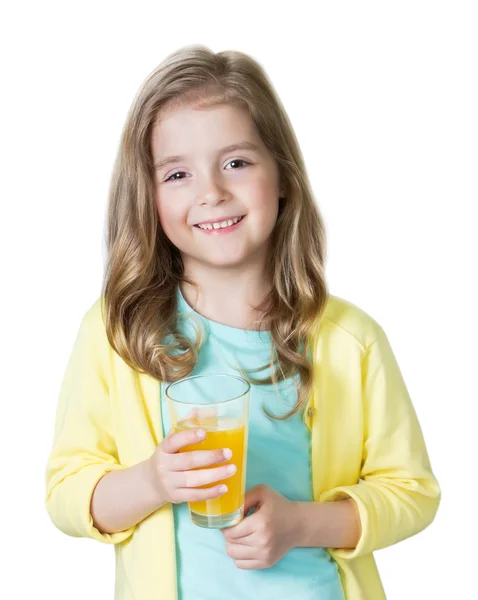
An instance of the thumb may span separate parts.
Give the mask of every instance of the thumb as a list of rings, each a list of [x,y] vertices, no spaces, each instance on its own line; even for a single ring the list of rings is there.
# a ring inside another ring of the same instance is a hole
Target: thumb
[[[261,506],[264,501],[267,486],[263,484],[259,484],[251,488],[245,492],[244,506],[244,516],[247,516],[249,510],[254,507],[257,510]]]

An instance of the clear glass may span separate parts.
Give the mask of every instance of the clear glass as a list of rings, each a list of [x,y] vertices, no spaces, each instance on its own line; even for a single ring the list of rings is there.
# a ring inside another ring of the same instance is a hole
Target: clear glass
[[[206,431],[206,438],[200,442],[180,448],[179,452],[228,448],[232,450],[232,458],[219,464],[234,463],[237,468],[236,473],[224,480],[201,486],[205,488],[223,483],[227,485],[228,491],[220,497],[204,501],[188,503],[191,519],[196,525],[207,528],[221,528],[233,526],[243,519],[244,513],[244,504],[247,448],[250,383],[241,377],[222,373],[212,373],[187,377],[169,384],[165,390],[173,431],[201,428]]]

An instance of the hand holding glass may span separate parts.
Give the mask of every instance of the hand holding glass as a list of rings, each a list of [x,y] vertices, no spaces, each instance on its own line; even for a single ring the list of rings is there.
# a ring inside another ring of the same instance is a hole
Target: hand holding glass
[[[170,439],[164,451],[181,454],[183,468],[192,470],[182,472],[184,501],[188,501],[192,521],[197,525],[210,528],[220,528],[229,527],[239,522],[243,517],[245,485],[249,399],[250,383],[238,376],[216,373],[189,377],[170,384],[165,390],[170,412],[173,435],[165,440]],[[225,461],[236,466],[235,474],[228,473],[228,466],[200,468]],[[221,493],[216,485],[211,487],[211,483],[227,485],[227,493]],[[197,436],[197,429],[203,429],[207,435],[202,439]],[[232,450],[232,457],[223,456],[224,449]]]

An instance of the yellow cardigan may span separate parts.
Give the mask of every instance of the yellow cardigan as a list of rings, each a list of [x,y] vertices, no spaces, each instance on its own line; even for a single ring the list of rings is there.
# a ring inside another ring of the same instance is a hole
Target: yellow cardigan
[[[433,521],[440,501],[440,489],[431,467],[421,429],[408,392],[387,337],[380,325],[359,307],[336,296],[330,295],[314,339],[314,364],[316,383],[303,419],[311,431],[311,457],[314,501],[321,502],[351,497],[358,505],[362,529],[361,537],[356,549],[327,549],[337,562],[346,600],[383,600],[385,595],[372,552],[396,543],[421,531]],[[174,527],[172,504],[165,505],[133,528],[113,534],[101,534],[92,524],[90,501],[96,482],[109,471],[129,467],[148,458],[162,439],[159,382],[150,376],[131,369],[112,349],[108,342],[102,317],[100,297],[84,315],[69,360],[60,389],[53,446],[48,459],[46,474],[46,508],[55,526],[68,535],[91,538],[114,545],[116,558],[115,600],[177,600]]]

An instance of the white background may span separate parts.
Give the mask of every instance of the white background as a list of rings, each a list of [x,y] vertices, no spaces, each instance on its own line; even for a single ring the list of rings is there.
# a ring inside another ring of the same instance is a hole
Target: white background
[[[18,2],[1,11],[1,205],[2,313],[1,477],[2,557],[0,596],[8,599],[91,600],[113,598],[114,548],[90,540],[69,538],[53,527],[44,508],[44,471],[51,444],[59,386],[81,318],[100,293],[104,258],[103,233],[109,177],[126,113],[140,84],[166,55],[183,45],[199,42],[216,51],[233,48],[250,54],[263,65],[280,95],[296,131],[328,235],[327,275],[330,291],[357,304],[375,318],[388,334],[419,416],[434,470],[444,491],[436,521],[421,534],[375,554],[389,600],[475,597],[475,551],[477,535],[476,480],[477,334],[477,226],[478,178],[477,3],[460,1],[342,2],[178,2]]]

